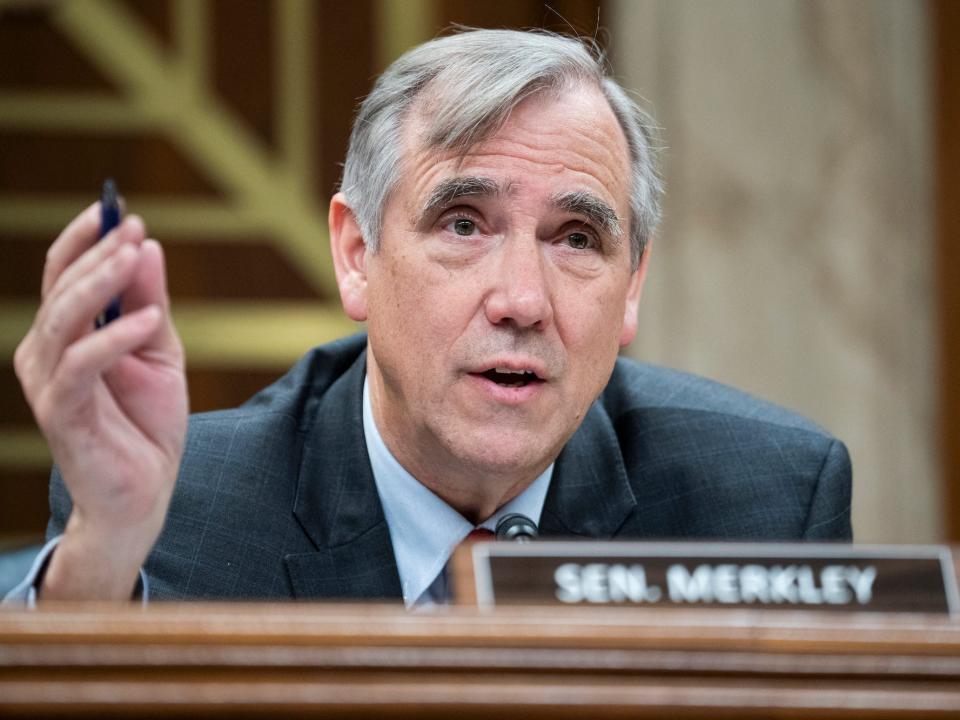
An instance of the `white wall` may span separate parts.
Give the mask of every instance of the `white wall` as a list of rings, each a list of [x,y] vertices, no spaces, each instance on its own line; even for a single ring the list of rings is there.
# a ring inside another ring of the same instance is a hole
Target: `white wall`
[[[618,0],[607,18],[615,71],[650,102],[663,132],[666,183],[665,222],[655,244],[641,315],[641,332],[630,354],[719,379],[795,409],[819,422],[847,442],[855,465],[854,529],[857,541],[924,542],[942,539],[935,428],[936,412],[930,99],[927,4],[902,0],[822,0]]]

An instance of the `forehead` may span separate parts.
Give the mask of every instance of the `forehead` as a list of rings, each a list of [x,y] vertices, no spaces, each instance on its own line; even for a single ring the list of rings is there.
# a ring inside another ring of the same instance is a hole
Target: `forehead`
[[[435,187],[446,179],[460,175],[475,175],[492,178],[512,192],[554,197],[558,192],[587,192],[598,196],[615,208],[620,217],[628,218],[630,165],[626,139],[606,99],[597,88],[578,86],[566,90],[558,95],[543,93],[520,102],[500,129],[465,152],[427,147],[424,139],[428,133],[430,107],[423,103],[414,107],[404,127],[402,168],[398,191],[403,203],[413,212],[429,197]]]

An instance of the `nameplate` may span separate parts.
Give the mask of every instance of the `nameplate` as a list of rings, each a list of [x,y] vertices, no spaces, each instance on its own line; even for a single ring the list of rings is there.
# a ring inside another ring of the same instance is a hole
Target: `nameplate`
[[[477,605],[488,608],[498,605],[639,606],[874,612],[959,613],[960,605],[951,550],[940,546],[861,546],[818,544],[651,543],[629,542],[557,542],[543,540],[531,543],[479,542],[464,550],[461,572],[471,567],[476,588],[458,585],[458,598],[470,597],[474,588]]]

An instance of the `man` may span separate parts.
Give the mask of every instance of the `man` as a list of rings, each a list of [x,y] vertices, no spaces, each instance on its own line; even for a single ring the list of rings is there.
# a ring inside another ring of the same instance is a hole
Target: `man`
[[[362,105],[351,136],[342,189],[331,201],[329,220],[332,252],[343,307],[353,320],[368,322],[368,335],[317,348],[283,379],[238,409],[194,417],[187,432],[183,354],[170,318],[161,251],[135,216],[97,245],[97,206],[85,210],[52,245],[44,273],[42,307],[16,355],[17,373],[59,468],[52,481],[50,535],[61,536],[42,573],[26,583],[44,598],[130,598],[143,563],[153,597],[338,598],[402,597],[408,606],[447,599],[445,565],[453,549],[475,527],[491,528],[506,512],[521,511],[540,523],[541,534],[590,538],[849,539],[850,466],[844,447],[805,420],[706,381],[617,359],[618,349],[633,340],[660,192],[649,121],[580,42],[539,33],[472,31],[432,41],[407,53],[386,71]],[[92,331],[90,320],[120,291],[127,312],[104,330]]]

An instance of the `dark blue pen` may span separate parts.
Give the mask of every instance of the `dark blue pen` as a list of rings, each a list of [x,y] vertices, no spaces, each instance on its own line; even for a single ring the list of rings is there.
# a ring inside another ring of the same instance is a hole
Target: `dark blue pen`
[[[121,213],[116,185],[113,180],[108,178],[103,185],[101,200],[101,209],[100,240],[120,224]],[[108,305],[97,317],[95,321],[96,328],[100,328],[118,318],[121,313],[120,296],[112,298]]]

